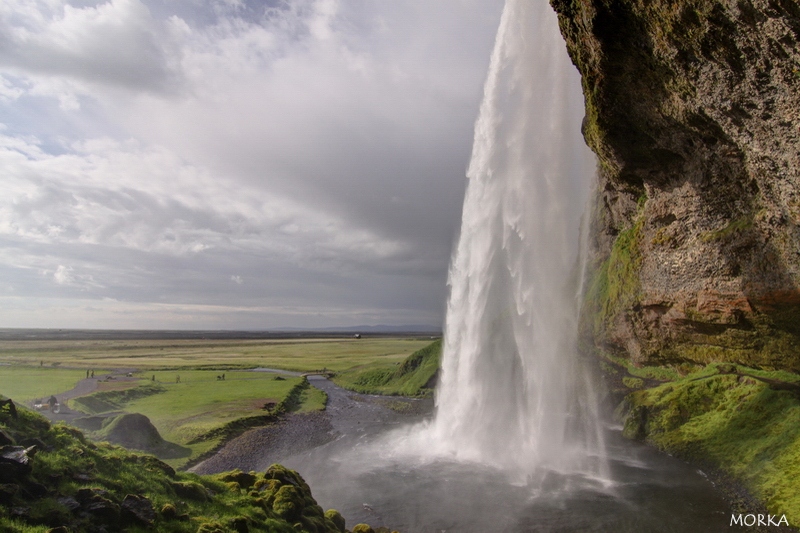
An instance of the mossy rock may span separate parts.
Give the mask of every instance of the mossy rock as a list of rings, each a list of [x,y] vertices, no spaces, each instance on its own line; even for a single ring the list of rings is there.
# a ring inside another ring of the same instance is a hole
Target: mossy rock
[[[375,530],[370,526],[368,524],[360,523],[353,527],[352,532],[353,533],[375,533]]]
[[[171,484],[172,488],[179,497],[186,498],[198,501],[210,501],[211,496],[206,488],[199,483],[191,481],[187,481],[183,482],[175,482]]]
[[[346,522],[344,518],[337,510],[333,509],[328,509],[323,515],[334,524],[336,528],[340,533],[344,533],[346,526]]]
[[[177,509],[174,504],[168,503],[164,504],[160,510],[160,513],[163,518],[167,520],[173,520],[178,517],[178,513]]]
[[[272,507],[273,511],[280,517],[289,520],[296,520],[300,515],[304,506],[304,500],[302,495],[297,488],[291,485],[284,485],[276,492]]]
[[[238,469],[221,475],[220,480],[224,482],[235,482],[240,488],[251,488],[255,483],[258,477],[253,473],[245,473]]]

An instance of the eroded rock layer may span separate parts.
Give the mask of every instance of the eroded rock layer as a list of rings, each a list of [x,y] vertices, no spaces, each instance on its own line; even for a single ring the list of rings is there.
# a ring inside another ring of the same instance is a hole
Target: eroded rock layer
[[[593,219],[594,270],[584,326],[599,347],[627,353],[637,364],[723,361],[800,370],[800,88],[800,4],[792,0],[551,0],[572,58],[581,73],[586,101],[584,135],[600,161],[600,179]]]

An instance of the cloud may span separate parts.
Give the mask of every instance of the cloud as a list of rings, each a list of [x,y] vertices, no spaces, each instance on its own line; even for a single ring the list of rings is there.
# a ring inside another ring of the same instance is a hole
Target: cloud
[[[296,2],[111,0],[82,2],[9,0],[0,6],[0,107],[5,124],[0,127],[0,164],[4,170],[4,194],[0,199],[0,272],[7,281],[6,294],[135,302],[136,320],[143,321],[147,303],[253,309],[254,317],[267,309],[301,309],[324,325],[359,310],[390,323],[408,319],[410,309],[436,324],[442,317],[447,262],[458,225],[472,131],[502,1],[454,0],[439,3],[306,0]],[[63,281],[45,290],[35,272],[61,274]],[[54,307],[48,304],[39,315],[46,324]]]
[[[138,0],[113,0],[92,6],[76,7],[62,2],[36,3],[8,0],[0,10],[0,33],[4,35],[0,57],[3,65],[16,71],[49,76],[63,76],[67,82],[72,81],[159,91],[167,90],[170,82],[176,81],[172,74],[175,65],[169,65],[171,41],[165,25],[154,20],[146,6]]]
[[[61,285],[68,285],[73,283],[74,279],[71,274],[72,269],[63,265],[59,265],[56,270],[53,276],[55,282]]]

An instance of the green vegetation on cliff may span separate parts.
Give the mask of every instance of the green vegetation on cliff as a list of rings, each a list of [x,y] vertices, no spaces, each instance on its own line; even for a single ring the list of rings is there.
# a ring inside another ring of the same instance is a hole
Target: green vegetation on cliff
[[[438,372],[443,340],[440,339],[406,357],[402,363],[390,365],[375,363],[354,368],[337,374],[333,379],[337,385],[360,393],[411,396],[431,396]]]
[[[622,406],[626,413],[624,433],[631,438],[645,440],[670,453],[697,463],[713,467],[738,480],[765,504],[770,513],[781,515],[785,514],[791,524],[800,524],[800,493],[797,489],[797,481],[800,477],[800,376],[786,372],[767,372],[729,364],[713,364],[675,381],[631,393]]]
[[[96,444],[86,440],[78,430],[62,425],[52,425],[43,417],[24,408],[19,408],[15,419],[8,410],[0,410],[0,438],[21,447],[6,446],[2,448],[4,454],[13,451],[27,457],[27,465],[0,464],[0,530],[15,533],[43,533],[51,528],[64,527],[66,531],[156,531],[172,533],[306,532],[311,533],[344,533],[344,521],[336,511],[324,512],[311,495],[309,487],[296,472],[274,465],[263,473],[243,473],[237,471],[211,476],[175,472],[170,466],[149,455],[136,454],[105,443]],[[25,454],[19,451],[29,445],[36,445]]]

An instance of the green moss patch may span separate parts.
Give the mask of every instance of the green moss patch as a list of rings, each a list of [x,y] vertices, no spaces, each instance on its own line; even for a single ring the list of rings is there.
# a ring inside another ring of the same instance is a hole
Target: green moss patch
[[[631,393],[626,399],[627,413],[624,432],[629,437],[647,440],[665,451],[692,460],[710,463],[739,480],[765,503],[771,513],[786,515],[790,523],[800,523],[800,494],[797,490],[797,480],[800,474],[800,377],[786,372],[766,372],[738,366],[714,364],[674,382]]]

